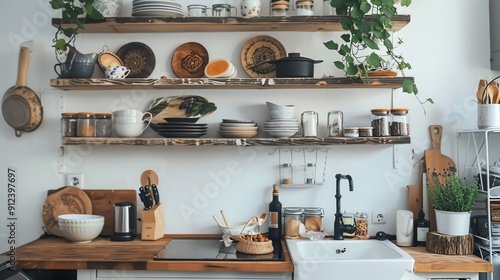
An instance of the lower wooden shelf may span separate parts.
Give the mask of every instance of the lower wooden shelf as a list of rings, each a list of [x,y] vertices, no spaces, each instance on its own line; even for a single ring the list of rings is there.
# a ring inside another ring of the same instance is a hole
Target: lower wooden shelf
[[[132,145],[155,146],[247,146],[308,146],[331,145],[360,144],[406,144],[410,143],[410,136],[392,136],[390,137],[360,137],[356,138],[336,137],[314,138],[310,137],[292,138],[125,138],[91,137],[62,137],[62,145]]]

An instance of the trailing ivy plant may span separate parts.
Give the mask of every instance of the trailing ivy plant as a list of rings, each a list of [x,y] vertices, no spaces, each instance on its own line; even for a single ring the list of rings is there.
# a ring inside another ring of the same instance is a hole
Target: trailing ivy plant
[[[432,177],[433,182],[432,187],[428,187],[430,199],[433,205],[434,209],[443,211],[460,212],[471,212],[478,194],[478,185],[476,181],[468,181],[467,179],[459,177],[456,173],[452,173],[446,176],[445,183],[441,183],[437,175],[433,175]]]
[[[58,29],[55,35],[53,47],[58,51],[63,52],[67,50],[67,45],[74,41],[78,33],[78,29],[84,29],[84,23],[80,17],[86,13],[90,19],[98,20],[103,18],[103,15],[93,7],[94,0],[50,0],[51,7],[55,10],[62,10],[62,22],[60,22]],[[63,28],[61,23],[70,23],[74,25],[73,27]],[[68,41],[64,38],[59,37],[63,35],[67,37]]]
[[[329,49],[336,51],[341,56],[341,60],[333,62],[338,69],[343,70],[347,76],[357,79],[362,83],[362,78],[368,77],[368,71],[372,68],[379,68],[389,63],[375,51],[384,51],[386,55],[395,63],[396,67],[404,75],[404,69],[411,69],[410,63],[406,62],[403,56],[395,53],[394,50],[403,43],[403,40],[398,38],[397,42],[393,43],[390,31],[393,25],[391,20],[393,16],[397,15],[397,11],[395,5],[396,0],[331,0],[331,6],[335,8],[337,15],[343,15],[341,22],[342,28],[348,32],[340,36],[343,42],[339,44],[331,40],[323,44]],[[412,79],[405,79],[403,83],[403,91],[415,95],[417,99],[422,105],[427,102],[434,103],[430,97],[422,102],[417,96],[418,88]],[[411,0],[401,0],[401,6],[410,6]],[[367,50],[372,52],[367,54]]]

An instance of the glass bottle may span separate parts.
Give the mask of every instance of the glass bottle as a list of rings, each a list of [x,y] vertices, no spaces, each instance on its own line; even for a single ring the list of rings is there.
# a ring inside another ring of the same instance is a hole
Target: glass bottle
[[[344,212],[344,213],[342,216],[342,220],[344,225],[346,225],[355,226],[355,218],[353,213],[348,213]],[[353,237],[355,236],[355,232],[351,233],[345,232],[343,232],[343,236],[346,237]]]
[[[268,238],[274,242],[279,242],[281,238],[282,226],[282,205],[279,200],[279,196],[278,185],[274,183],[273,188],[273,192],[272,194],[273,198],[269,205],[269,229]]]
[[[90,137],[94,136],[95,124],[95,114],[91,112],[80,112],[79,114],[78,112],[77,123],[77,136],[80,137]]]
[[[397,109],[393,109],[390,111],[391,115],[390,134],[393,136],[405,136],[409,135],[407,117],[408,109],[404,108],[399,108]]]
[[[281,167],[281,176],[282,184],[292,184],[293,182],[292,167],[291,163],[283,163]]]
[[[301,208],[291,207],[284,209],[284,217],[285,225],[284,223],[285,233],[285,237],[288,238],[298,238],[299,236],[299,229],[300,225],[302,222],[302,215],[303,213]]]
[[[110,113],[96,113],[95,116],[95,136],[98,137],[111,137],[112,129],[112,122],[111,118],[112,114]]]
[[[61,114],[61,128],[62,136],[65,137],[73,137],[77,136],[77,113],[74,113],[66,112]]]
[[[389,114],[390,110],[388,109],[372,109],[371,112],[372,115],[371,120],[371,125],[373,128],[373,136],[390,136],[389,129]]]
[[[418,216],[418,219],[414,221],[413,240],[413,245],[414,247],[419,246],[426,246],[427,233],[429,232],[429,228],[430,224],[428,220],[425,219],[425,214],[423,210],[424,209],[420,209]]]

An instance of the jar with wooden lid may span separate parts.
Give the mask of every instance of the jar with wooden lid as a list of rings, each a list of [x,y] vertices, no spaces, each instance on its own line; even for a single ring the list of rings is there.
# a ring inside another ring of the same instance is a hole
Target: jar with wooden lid
[[[303,213],[304,219],[304,223],[306,230],[306,231],[310,231],[319,232],[323,230],[323,219],[324,215],[323,210],[322,208],[305,208]]]
[[[390,110],[388,109],[372,109],[371,112],[371,125],[373,128],[373,136],[390,136],[389,128],[389,124]]]
[[[65,112],[61,114],[61,132],[63,137],[73,137],[77,136],[77,113],[71,112]]]
[[[95,124],[95,114],[92,112],[80,112],[78,113],[77,122],[77,136],[80,137],[92,137],[94,136]]]
[[[292,207],[291,207],[284,208],[285,232],[285,237],[288,238],[298,238],[299,236],[299,231],[300,225],[302,222],[302,216],[303,212],[302,208]]]
[[[394,108],[396,109],[391,109],[390,114],[391,112],[390,134],[393,136],[405,136],[409,135],[409,131],[407,115],[409,110],[405,108]]]
[[[111,137],[112,129],[112,118],[111,120],[112,114],[110,113],[96,113],[95,116],[95,136],[98,137]]]

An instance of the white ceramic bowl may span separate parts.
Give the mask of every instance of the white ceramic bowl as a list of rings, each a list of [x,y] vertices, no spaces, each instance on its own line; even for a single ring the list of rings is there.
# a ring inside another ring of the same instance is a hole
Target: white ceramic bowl
[[[209,78],[227,78],[235,76],[237,72],[236,67],[229,61],[225,59],[217,59],[210,61],[206,66],[204,72],[205,76]]]
[[[81,214],[66,214],[58,216],[58,226],[64,237],[68,240],[72,242],[84,243],[89,242],[97,237],[101,232],[103,228],[104,224],[104,217],[99,215]]]
[[[140,136],[146,127],[146,125],[142,123],[126,123],[122,124],[116,123],[112,126],[117,135],[121,137],[127,137],[132,138]]]
[[[121,110],[113,111],[112,113],[113,117],[130,117],[139,116],[140,114],[141,118],[143,114],[144,113],[139,110],[131,109],[123,109],[125,110]]]
[[[294,109],[284,109],[282,110],[269,110],[269,112],[271,119],[290,119],[294,117]]]
[[[299,131],[294,129],[292,130],[284,130],[286,129],[280,130],[273,130],[270,129],[266,130],[266,132],[273,137],[280,138],[286,138],[290,137],[294,135]]]
[[[270,102],[266,102],[266,104],[269,110],[278,110],[286,108],[291,108],[295,109],[295,106],[293,105],[280,105]]]
[[[246,222],[242,222],[244,223],[238,223],[234,225],[230,225],[230,227],[219,227],[220,230],[223,234],[228,233],[232,235],[238,235],[241,233]],[[244,230],[242,234],[256,234],[258,231],[258,227],[257,223],[252,223],[254,224],[247,225]]]

